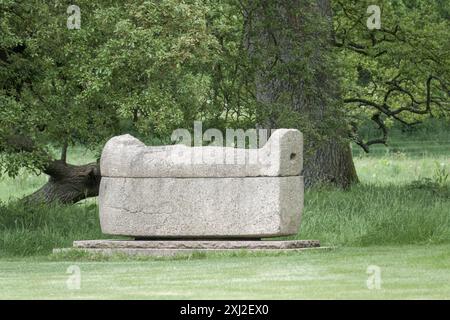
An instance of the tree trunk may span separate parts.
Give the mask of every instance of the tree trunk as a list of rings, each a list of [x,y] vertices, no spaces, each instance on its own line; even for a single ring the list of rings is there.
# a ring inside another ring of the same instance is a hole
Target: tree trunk
[[[48,204],[53,203],[72,204],[87,198],[98,196],[101,177],[99,165],[94,163],[78,166],[67,164],[63,161],[59,160],[55,160],[49,164],[43,172],[50,176],[48,182],[41,188],[32,194],[22,200],[29,204],[43,203]]]
[[[303,174],[305,181],[305,185],[309,187],[320,184],[332,184],[347,189],[353,184],[358,182],[358,179],[355,167],[353,162],[351,150],[349,144],[333,138],[323,144],[313,152],[313,154],[305,159]]]
[[[286,126],[299,128],[304,134],[305,142],[304,177],[307,186],[329,183],[345,188],[358,181],[349,143],[347,125],[342,110],[342,102],[337,78],[332,70],[336,68],[329,59],[333,49],[331,45],[332,26],[331,11],[329,0],[254,0],[247,11],[246,36],[249,54],[258,68],[256,75],[256,96],[260,106],[258,120],[260,126],[271,129]],[[296,118],[301,119],[295,123],[291,122]]]

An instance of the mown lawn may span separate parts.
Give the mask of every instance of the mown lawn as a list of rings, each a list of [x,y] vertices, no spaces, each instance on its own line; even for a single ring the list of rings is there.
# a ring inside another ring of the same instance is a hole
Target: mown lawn
[[[125,260],[117,258],[107,261],[88,261],[79,258],[71,262],[69,258],[57,257],[54,262],[44,258],[0,259],[0,299],[84,299],[273,299],[450,299],[450,244],[426,246],[393,246],[361,248],[340,248],[330,251],[322,251],[275,255],[259,255],[251,254],[198,256],[193,258],[165,260]],[[368,266],[379,267],[381,283],[380,289],[368,289]],[[80,289],[68,286],[66,282],[71,275],[66,272],[71,265],[80,269]]]

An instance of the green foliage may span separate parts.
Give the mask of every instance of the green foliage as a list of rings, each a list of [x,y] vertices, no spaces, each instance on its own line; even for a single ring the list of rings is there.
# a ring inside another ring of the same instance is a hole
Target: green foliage
[[[399,1],[384,0],[376,3],[381,9],[381,29],[369,30],[366,25],[367,17],[366,8],[374,2],[353,0],[344,2],[333,1],[335,13],[335,43],[342,48],[341,60],[343,64],[341,81],[348,114],[355,129],[368,120],[375,120],[376,128],[381,131],[377,136],[383,136],[383,130],[392,126],[394,120],[406,124],[414,124],[429,116],[440,117],[448,117],[450,108],[449,102],[450,58],[450,22],[448,18],[449,2],[435,0]],[[370,140],[366,137],[356,136],[356,141],[362,144]]]
[[[205,126],[221,128],[230,127],[249,128],[260,122],[270,114],[274,115],[277,126],[313,128],[308,119],[289,107],[288,91],[270,105],[257,104],[255,82],[256,73],[268,62],[266,58],[248,52],[247,35],[250,17],[244,13],[252,10],[256,4],[231,0],[223,2],[192,0],[179,1],[165,0],[157,3],[148,1],[80,1],[76,3],[81,9],[81,29],[69,30],[65,27],[68,1],[59,0],[51,4],[42,0],[27,2],[2,1],[0,52],[2,56],[0,67],[0,148],[2,159],[0,171],[16,177],[21,167],[41,170],[54,155],[49,153],[48,146],[59,147],[81,143],[93,149],[100,147],[109,136],[125,132],[132,132],[144,139],[155,137],[165,141],[173,129],[179,127],[191,128],[193,120],[205,120]],[[276,65],[274,76],[284,77],[287,71],[304,74],[302,85],[306,99],[319,97],[316,84],[312,79],[320,64],[310,65],[308,55],[327,41],[323,37],[317,38],[320,19],[314,10],[296,13],[305,29],[305,36],[296,40],[299,46],[292,63]],[[15,135],[31,140],[32,150],[23,150],[16,144],[8,143],[8,137]],[[272,27],[280,26],[274,15]]]
[[[386,145],[379,144],[371,146],[370,150],[370,154],[366,154],[359,146],[353,145],[353,157],[379,157],[404,156],[407,158],[433,158],[437,160],[442,159],[445,163],[450,149],[450,119],[444,119],[430,118],[412,127],[404,126],[398,123],[393,126],[390,130]],[[364,124],[360,130],[360,136],[367,140],[373,139],[378,136],[378,129],[372,128],[371,124]]]
[[[445,198],[450,198],[450,192],[449,173],[445,163],[440,163],[436,161],[435,166],[434,173],[432,177],[423,177],[420,179],[412,181],[409,187],[414,190],[415,189],[429,190],[433,192],[434,196],[438,196]]]
[[[109,137],[124,131],[122,123],[131,121],[133,129],[145,136],[166,136],[176,127],[192,125],[192,120],[198,117],[201,108],[210,101],[211,71],[221,53],[217,39],[207,26],[215,16],[205,2],[193,0],[183,1],[166,0],[157,3],[138,1],[127,2],[117,1],[80,1],[76,3],[81,9],[81,30],[70,30],[65,27],[67,1],[57,1],[53,4],[37,0],[32,2],[1,1],[0,78],[0,150],[2,154],[0,170],[14,176],[20,167],[39,169],[49,160],[47,145],[61,146],[68,144],[82,143],[92,148],[98,147]],[[20,136],[31,140],[32,150],[21,150],[16,143],[8,143],[9,136]]]
[[[444,164],[440,164],[437,162],[435,162],[436,169],[433,177],[435,181],[438,185],[442,187],[446,186],[448,181],[449,181],[449,174],[448,170],[445,166]]]

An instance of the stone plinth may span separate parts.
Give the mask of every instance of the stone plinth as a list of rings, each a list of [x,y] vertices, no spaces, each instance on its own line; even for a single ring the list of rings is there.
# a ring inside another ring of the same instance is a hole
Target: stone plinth
[[[73,248],[96,249],[294,249],[320,247],[320,244],[318,240],[288,240],[284,241],[268,240],[183,240],[86,240],[82,241],[73,241]]]
[[[153,240],[149,241],[125,240],[86,240],[84,241],[74,241],[73,248],[67,249],[55,249],[54,253],[64,252],[70,250],[75,250],[108,255],[115,254],[137,255],[158,256],[170,256],[197,253],[222,252],[220,253],[245,251],[256,252],[295,252],[314,249],[328,249],[321,246],[318,240],[267,241],[223,240]]]

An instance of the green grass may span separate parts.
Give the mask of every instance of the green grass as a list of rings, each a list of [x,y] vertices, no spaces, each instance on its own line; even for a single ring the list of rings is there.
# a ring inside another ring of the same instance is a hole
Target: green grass
[[[96,203],[85,202],[74,206],[28,207],[15,203],[0,207],[0,257],[5,256],[25,256],[50,254],[53,247],[62,247],[71,246],[72,241],[76,239],[93,239],[106,237],[101,232],[99,225],[98,210]]]
[[[417,189],[412,186],[386,186],[360,185],[347,192],[343,192],[339,190],[316,190],[306,193],[305,211],[300,232],[296,238],[305,239],[320,239],[324,245],[351,246],[392,245],[399,244],[418,244],[450,242],[450,190],[443,189],[436,192],[428,189]]]
[[[236,255],[216,254],[193,258],[165,260],[127,260],[113,259],[109,261],[58,260],[53,262],[43,258],[33,258],[0,260],[0,299],[83,299],[264,299],[426,299],[450,298],[450,245],[353,248],[340,248],[333,251],[270,255],[260,255],[244,254]],[[368,278],[367,269],[370,265],[379,266],[381,273],[381,289],[368,290],[366,282]],[[68,278],[67,269],[72,265],[79,266],[81,273],[81,286],[79,290],[69,290],[66,284]]]
[[[435,179],[438,170],[444,170],[450,173],[450,156],[437,156],[433,158],[416,158],[398,157],[398,155],[392,155],[394,156],[375,158],[355,158],[355,162],[360,180],[365,184],[376,185],[405,185],[417,180],[421,180],[425,178]]]

